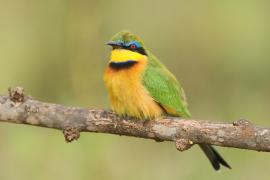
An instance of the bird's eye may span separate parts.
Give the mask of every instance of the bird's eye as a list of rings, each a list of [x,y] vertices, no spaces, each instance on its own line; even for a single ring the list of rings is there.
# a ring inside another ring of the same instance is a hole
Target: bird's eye
[[[130,47],[130,49],[136,49],[138,47],[134,44],[132,44],[128,47]]]

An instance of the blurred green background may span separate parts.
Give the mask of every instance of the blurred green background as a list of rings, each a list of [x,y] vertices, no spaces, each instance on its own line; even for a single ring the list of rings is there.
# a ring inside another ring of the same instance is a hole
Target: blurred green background
[[[269,112],[270,84],[270,2],[257,0],[224,0],[202,1],[198,0],[146,1],[140,0],[134,1],[120,0],[116,1],[66,0],[12,0],[8,1],[0,0],[0,94],[7,94],[7,87],[20,85],[26,89],[27,93],[40,100],[74,106],[104,108],[109,108],[106,91],[102,79],[103,71],[109,58],[110,48],[105,46],[105,42],[118,31],[128,29],[141,36],[150,50],[175,74],[185,89],[189,100],[190,110],[195,118],[222,121],[232,121],[243,117],[259,125],[270,126]],[[270,154],[227,148],[218,148],[234,170],[223,169],[219,174],[215,172],[197,146],[186,152],[179,153],[171,142],[157,143],[149,140],[100,134],[83,133],[78,141],[70,144],[66,144],[60,131],[21,125],[0,123],[0,180],[56,180],[63,179],[68,180],[109,179],[124,180],[205,179],[236,179],[269,179]]]

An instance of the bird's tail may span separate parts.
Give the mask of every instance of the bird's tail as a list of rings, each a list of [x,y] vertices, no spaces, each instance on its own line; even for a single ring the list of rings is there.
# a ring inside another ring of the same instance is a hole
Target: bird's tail
[[[200,147],[206,155],[215,170],[219,170],[220,169],[220,165],[222,165],[230,169],[231,169],[230,165],[225,161],[217,151],[217,150],[214,149],[211,145],[203,144],[199,144]]]

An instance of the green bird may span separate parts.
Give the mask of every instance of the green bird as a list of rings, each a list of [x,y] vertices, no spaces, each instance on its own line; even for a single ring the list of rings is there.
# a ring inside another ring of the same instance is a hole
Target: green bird
[[[128,116],[143,120],[146,119],[150,120],[160,118],[165,115],[170,116],[174,116],[186,118],[192,117],[188,110],[186,97],[183,89],[173,74],[147,49],[142,41],[139,37],[128,31],[121,31],[112,37],[111,41],[108,42],[108,45],[112,46],[111,56],[107,67],[104,73],[104,81],[107,88],[112,109],[121,116]],[[205,144],[198,144],[210,161],[215,170],[219,170],[221,165],[231,168],[228,164],[212,146]]]

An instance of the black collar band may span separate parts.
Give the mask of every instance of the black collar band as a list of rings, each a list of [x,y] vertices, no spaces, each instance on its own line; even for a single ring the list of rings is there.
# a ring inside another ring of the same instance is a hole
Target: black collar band
[[[130,60],[122,62],[110,62],[109,65],[111,68],[116,70],[125,69],[131,68],[133,66],[138,63],[138,61]]]

